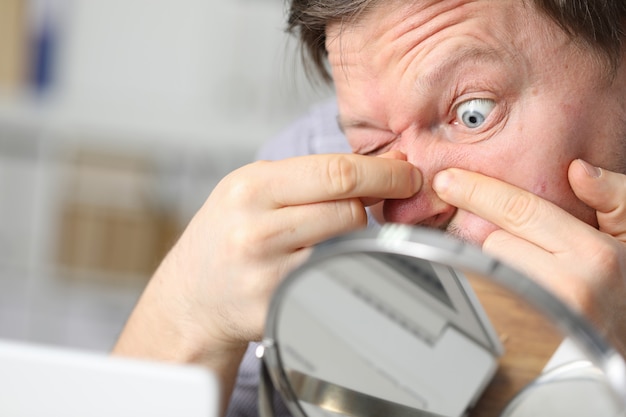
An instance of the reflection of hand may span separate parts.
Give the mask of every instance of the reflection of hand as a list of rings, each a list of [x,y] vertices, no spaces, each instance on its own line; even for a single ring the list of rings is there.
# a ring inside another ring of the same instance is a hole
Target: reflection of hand
[[[502,228],[489,235],[482,246],[485,251],[504,260],[534,278],[591,319],[624,354],[626,347],[626,176],[595,168],[582,161],[576,160],[569,165],[569,182],[579,199],[597,211],[599,230],[588,225],[553,204],[519,188],[482,175],[452,168],[437,178],[435,186],[440,197],[448,203],[478,215]]]
[[[116,352],[162,359],[203,362],[222,373],[231,371],[246,342],[260,338],[270,297],[279,280],[307,257],[311,246],[333,236],[364,227],[367,220],[364,206],[388,198],[409,198],[421,188],[421,173],[402,154],[395,152],[386,159],[347,154],[308,156],[273,162],[257,162],[234,171],[218,184],[153,277],[116,347]],[[233,359],[227,365],[223,359],[229,356]]]

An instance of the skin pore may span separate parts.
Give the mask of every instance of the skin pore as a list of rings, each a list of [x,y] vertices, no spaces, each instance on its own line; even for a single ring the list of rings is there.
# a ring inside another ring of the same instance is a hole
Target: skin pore
[[[385,201],[372,209],[378,220],[424,225],[445,229],[463,239],[481,244],[497,227],[475,215],[444,202],[432,188],[433,177],[442,169],[456,167],[490,176],[529,191],[563,208],[585,222],[597,226],[595,212],[577,198],[569,185],[567,174],[569,163],[579,158],[611,170],[620,170],[624,157],[624,108],[620,91],[624,91],[624,71],[622,67],[614,77],[608,77],[606,67],[600,58],[562,32],[554,23],[518,0],[483,0],[471,1],[445,0],[441,1],[386,2],[360,16],[355,22],[334,23],[327,28],[327,48],[339,104],[339,122],[355,153],[376,155],[393,150],[402,152],[422,172],[424,184],[420,192],[409,199]]]

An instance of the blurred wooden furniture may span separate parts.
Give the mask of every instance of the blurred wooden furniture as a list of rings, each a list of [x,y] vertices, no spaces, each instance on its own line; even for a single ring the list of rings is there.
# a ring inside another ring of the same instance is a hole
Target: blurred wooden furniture
[[[510,400],[524,387],[540,374],[564,337],[558,329],[525,302],[493,284],[482,279],[470,278],[472,285],[498,334],[505,350],[505,354],[501,357],[499,369],[482,396],[469,414],[470,417],[495,417],[499,415]]]

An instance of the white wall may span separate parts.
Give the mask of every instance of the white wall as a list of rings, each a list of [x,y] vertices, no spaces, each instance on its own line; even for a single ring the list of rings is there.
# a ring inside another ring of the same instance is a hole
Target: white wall
[[[281,0],[65,0],[62,29],[56,104],[56,113],[61,125],[113,129],[194,146],[218,145],[223,142],[254,148],[307,108],[311,102],[328,95],[329,91],[315,93],[303,75],[293,41],[284,33],[285,7]]]
[[[142,288],[142,280],[113,279],[96,271],[59,271],[54,256],[59,240],[59,211],[64,188],[64,155],[83,148],[119,152],[136,152],[153,159],[162,168],[155,180],[155,195],[185,223],[198,208],[221,177],[228,171],[250,161],[256,148],[315,101],[330,93],[314,94],[297,64],[299,60],[282,29],[284,25],[283,0],[27,0],[41,4],[52,1],[58,8],[61,21],[56,78],[52,94],[44,97],[0,97],[0,259],[0,337],[99,350],[109,350]]]

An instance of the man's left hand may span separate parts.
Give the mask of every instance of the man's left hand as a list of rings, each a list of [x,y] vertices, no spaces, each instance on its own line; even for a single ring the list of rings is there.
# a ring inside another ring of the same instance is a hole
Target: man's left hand
[[[568,174],[571,187],[579,199],[596,211],[599,228],[592,227],[555,205],[529,192],[490,177],[458,169],[448,169],[437,174],[433,185],[440,198],[452,205],[476,215],[502,228],[488,235],[483,244],[483,250],[526,273],[590,319],[609,339],[622,354],[626,354],[626,176],[594,167],[580,160],[575,160],[570,165]]]

